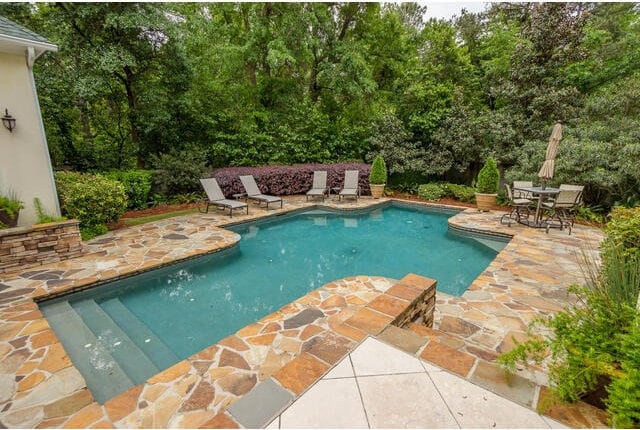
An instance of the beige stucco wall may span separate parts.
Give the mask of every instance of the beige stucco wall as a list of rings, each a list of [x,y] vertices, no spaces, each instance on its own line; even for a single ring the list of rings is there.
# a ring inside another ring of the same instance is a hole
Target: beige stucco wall
[[[42,123],[32,71],[27,67],[26,55],[17,55],[0,52],[0,116],[4,115],[5,107],[16,120],[16,128],[11,133],[0,124],[0,193],[6,194],[7,190],[14,191],[25,206],[19,214],[19,226],[31,225],[38,220],[33,203],[34,197],[38,197],[48,214],[56,216],[60,215],[55,188],[51,171],[51,164]]]

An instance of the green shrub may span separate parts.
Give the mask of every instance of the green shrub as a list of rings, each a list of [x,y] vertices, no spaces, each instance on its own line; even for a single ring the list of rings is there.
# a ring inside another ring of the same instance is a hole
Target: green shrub
[[[615,249],[619,249],[624,255],[636,254],[640,254],[640,207],[631,208],[617,207],[612,210],[610,217],[610,221],[605,227],[606,238],[602,245],[606,255],[608,250]]]
[[[94,227],[118,220],[125,210],[127,205],[126,196],[123,185],[119,182],[100,175],[82,174],[74,172],[56,172],[55,177],[62,211],[68,216],[79,220],[81,227]]]
[[[6,211],[10,218],[14,218],[18,215],[20,210],[24,207],[22,202],[19,200],[17,198],[12,192],[8,196],[0,195],[0,209]]]
[[[383,158],[378,154],[374,159],[372,165],[369,177],[370,184],[381,185],[386,184],[387,178],[387,171],[385,163]]]
[[[33,201],[37,216],[37,223],[39,224],[55,222],[64,221],[67,217],[55,217],[48,214],[42,206],[40,199],[36,196]]]
[[[86,241],[91,239],[97,236],[104,234],[108,232],[108,228],[103,224],[92,226],[80,226],[80,232],[82,240]]]
[[[172,196],[168,198],[167,203],[172,204],[176,204],[195,203],[203,199],[206,195],[202,192],[192,192],[194,193],[179,194]]]
[[[155,169],[153,176],[153,182],[159,193],[168,196],[179,194],[184,194],[201,190],[201,185],[199,181],[205,169],[206,162],[204,155],[196,151],[185,151],[175,154],[164,154],[152,157],[152,163]]]
[[[145,170],[130,170],[128,171],[113,171],[106,174],[105,176],[118,181],[123,184],[127,197],[128,204],[127,209],[143,209],[148,207],[152,185],[153,171]]]
[[[448,194],[458,200],[464,202],[471,202],[475,200],[475,189],[469,186],[457,184],[447,183],[446,185],[448,190]]]
[[[612,419],[612,424],[614,428],[640,428],[640,350],[638,346],[640,343],[640,314],[638,314],[630,332],[622,336],[620,346],[621,363],[620,367],[625,377],[615,378],[612,382],[608,389],[609,396],[607,402],[607,407]]]
[[[496,194],[498,190],[499,172],[496,163],[496,161],[491,157],[487,159],[487,160],[478,175],[477,182],[477,189],[479,193],[490,194]]]
[[[430,178],[421,173],[414,170],[406,170],[402,173],[391,173],[388,178],[387,187],[393,189],[403,192],[405,192],[416,195],[420,184],[428,183]]]
[[[447,195],[448,190],[446,184],[440,183],[427,183],[419,186],[418,191],[418,196],[423,199],[428,200],[437,200]]]

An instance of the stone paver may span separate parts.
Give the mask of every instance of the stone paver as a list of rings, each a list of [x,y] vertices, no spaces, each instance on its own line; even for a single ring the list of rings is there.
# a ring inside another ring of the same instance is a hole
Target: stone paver
[[[362,276],[331,282],[167,370],[101,406],[87,396],[86,385],[33,301],[158,267],[168,263],[227,248],[238,241],[238,235],[220,227],[307,206],[303,197],[286,198],[284,209],[265,210],[252,205],[249,216],[239,214],[231,220],[220,212],[182,216],[114,232],[89,242],[82,257],[21,272],[3,275],[0,281],[0,378],[7,379],[0,390],[0,423],[10,427],[181,427],[237,427],[237,422],[226,410],[262,382],[279,373],[283,380],[288,376],[282,369],[302,354],[322,363],[314,374],[318,377],[368,335],[384,334],[386,342],[403,336],[402,347],[425,359],[442,344],[462,355],[464,368],[469,358],[490,362],[513,345],[512,338],[523,339],[527,325],[534,317],[550,315],[574,300],[565,289],[582,278],[576,255],[583,248],[596,249],[602,234],[596,229],[576,226],[571,236],[553,229],[550,234],[518,226],[499,226],[499,212],[480,213],[470,208],[449,219],[451,227],[513,235],[509,244],[460,298],[438,293],[435,317],[435,330],[413,329],[424,341],[387,331],[391,323],[402,326],[408,315],[397,314],[429,300],[423,293],[430,281],[410,275],[394,285],[392,280]],[[555,418],[573,423],[604,422],[606,418],[584,408],[570,414],[555,406]],[[362,198],[358,201],[326,202],[326,206],[353,209],[386,202]],[[521,375],[536,382],[544,381],[544,367]],[[492,389],[493,376],[477,373],[478,382]],[[290,393],[302,392],[315,382],[311,378]],[[436,367],[421,363],[430,373]]]

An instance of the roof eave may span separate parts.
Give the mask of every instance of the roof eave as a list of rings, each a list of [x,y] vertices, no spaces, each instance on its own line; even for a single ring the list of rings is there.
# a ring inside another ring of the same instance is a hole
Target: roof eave
[[[41,42],[28,39],[20,38],[4,34],[0,34],[0,41],[4,41],[20,46],[28,47],[30,46],[39,51],[40,51],[40,55],[47,51],[58,52],[58,46],[54,44],[50,43]]]

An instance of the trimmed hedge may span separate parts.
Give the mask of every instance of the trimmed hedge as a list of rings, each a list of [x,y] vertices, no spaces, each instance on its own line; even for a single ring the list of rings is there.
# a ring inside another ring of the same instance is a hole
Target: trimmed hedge
[[[106,177],[110,179],[116,180],[123,184],[127,197],[128,204],[127,209],[143,209],[148,207],[148,203],[150,199],[150,195],[152,183],[152,179],[154,172],[150,170],[130,170],[126,171],[112,171],[105,174]]]
[[[429,183],[420,185],[418,189],[418,196],[423,199],[433,201],[438,200],[444,197],[448,194],[448,189],[446,183]]]
[[[72,172],[55,172],[54,176],[62,211],[65,215],[79,220],[81,228],[100,226],[118,219],[125,211],[127,204],[127,199],[123,185],[119,182],[100,175]]]
[[[344,171],[349,170],[359,170],[359,184],[362,194],[370,194],[369,181],[370,165],[363,163],[338,163],[336,164],[306,164],[287,166],[237,167],[222,168],[214,170],[209,176],[216,178],[223,192],[227,197],[237,193],[244,193],[245,191],[239,179],[239,175],[253,175],[262,193],[281,196],[285,195],[304,194],[311,188],[313,179],[313,171],[327,170],[327,185],[331,188],[342,188],[344,181]]]

